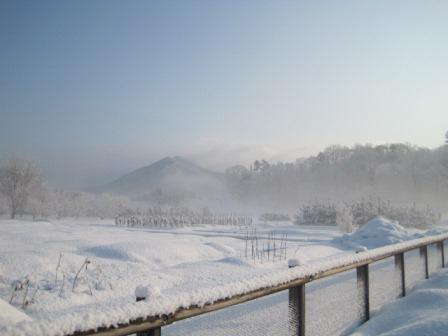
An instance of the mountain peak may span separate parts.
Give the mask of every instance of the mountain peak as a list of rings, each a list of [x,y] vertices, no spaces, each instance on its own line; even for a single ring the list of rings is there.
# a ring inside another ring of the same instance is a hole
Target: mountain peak
[[[188,167],[206,171],[206,169],[201,167],[186,159],[180,156],[175,156],[171,157],[166,157],[157,161],[154,163],[139,169],[137,171],[142,169],[146,169],[147,168],[152,169],[153,167],[164,168],[171,166],[181,166],[187,168],[189,168]]]
[[[180,156],[176,156],[170,157],[168,156],[164,158],[156,162],[174,163],[177,162],[189,162],[189,161]]]
[[[180,156],[174,156],[172,157],[166,157],[149,165],[133,171],[104,186],[99,188],[99,191],[130,195],[147,194],[156,189],[186,189],[184,188],[195,190],[206,186],[210,188],[217,184],[222,182],[222,175],[199,166],[192,162]]]

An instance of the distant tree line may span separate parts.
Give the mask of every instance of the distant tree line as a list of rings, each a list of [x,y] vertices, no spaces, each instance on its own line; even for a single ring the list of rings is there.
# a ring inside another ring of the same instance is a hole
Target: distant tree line
[[[239,200],[274,210],[292,212],[301,204],[305,204],[311,201],[354,201],[368,197],[387,199],[396,204],[430,204],[440,210],[446,210],[448,203],[448,145],[433,149],[424,148],[406,144],[387,144],[378,146],[368,145],[358,145],[351,147],[332,145],[316,155],[286,163],[270,163],[265,160],[256,160],[250,168],[239,165],[229,168],[226,172],[227,181],[232,192]]]

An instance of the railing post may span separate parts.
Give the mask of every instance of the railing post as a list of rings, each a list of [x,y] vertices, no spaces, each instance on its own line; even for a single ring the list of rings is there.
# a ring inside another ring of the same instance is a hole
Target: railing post
[[[421,247],[420,248],[420,256],[424,258],[425,274],[425,278],[428,279],[429,277],[429,273],[428,256],[428,246],[426,245]]]
[[[364,317],[365,321],[369,320],[370,318],[370,313],[369,290],[369,265],[367,264],[362,266],[357,267],[357,284],[359,296],[359,298],[362,302],[362,304],[364,307]]]
[[[140,332],[138,332],[134,335],[139,336],[161,336],[161,328],[160,327],[146,331]],[[136,302],[145,300],[145,297],[142,297],[136,296]]]
[[[396,270],[400,273],[401,289],[401,296],[403,296],[403,298],[406,294],[406,290],[405,273],[404,254],[405,253],[400,253],[395,255],[395,266]]]
[[[440,251],[441,256],[442,268],[446,267],[445,266],[445,262],[444,247],[444,242],[443,240],[437,244],[437,246]]]
[[[305,284],[303,284],[295,287],[289,288],[289,323],[290,327],[291,335],[305,336]]]
[[[158,328],[142,332],[138,332],[137,331],[136,336],[161,336],[161,329],[160,327]]]

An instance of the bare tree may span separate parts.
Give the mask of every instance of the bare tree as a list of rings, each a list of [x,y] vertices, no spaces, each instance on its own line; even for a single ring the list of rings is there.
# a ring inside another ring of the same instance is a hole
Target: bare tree
[[[0,167],[0,194],[3,195],[9,208],[12,220],[13,220],[19,211],[24,211],[28,201],[35,187],[40,184],[40,175],[36,167],[31,162],[14,157],[6,160]]]
[[[448,144],[448,130],[445,135],[445,143]]]

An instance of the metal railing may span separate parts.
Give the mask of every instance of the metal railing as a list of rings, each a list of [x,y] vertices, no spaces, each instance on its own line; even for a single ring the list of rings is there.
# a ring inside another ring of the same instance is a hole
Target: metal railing
[[[340,262],[334,262],[329,266],[306,276],[302,276],[276,286],[260,288],[250,292],[222,299],[203,306],[192,306],[188,308],[179,308],[174,314],[150,317],[143,319],[138,319],[127,324],[93,330],[85,332],[76,332],[71,335],[76,336],[96,335],[107,336],[122,336],[136,333],[139,336],[160,336],[162,332],[162,327],[175,322],[236,305],[270,295],[285,290],[289,290],[289,323],[294,326],[294,333],[299,336],[305,336],[305,324],[306,302],[305,287],[307,283],[341,273],[356,269],[357,288],[363,309],[362,323],[370,319],[370,300],[369,265],[378,261],[393,257],[396,270],[400,271],[400,296],[406,296],[406,280],[405,253],[418,249],[424,262],[425,278],[429,278],[428,245],[437,244],[438,257],[442,267],[445,267],[444,241],[448,239],[448,234],[442,234],[406,242],[358,253],[353,260],[345,257],[340,258]]]

